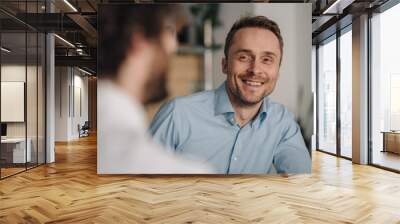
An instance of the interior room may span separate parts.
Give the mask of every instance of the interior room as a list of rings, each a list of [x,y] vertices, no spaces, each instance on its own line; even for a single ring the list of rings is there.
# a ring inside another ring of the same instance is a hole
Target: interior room
[[[130,173],[115,175],[98,173],[98,148],[100,124],[98,116],[98,77],[101,72],[99,64],[101,28],[98,16],[101,5],[124,4],[129,7],[142,3],[163,3],[167,1],[101,0],[1,0],[0,5],[0,112],[1,133],[0,156],[0,223],[115,223],[396,223],[400,223],[400,145],[400,66],[398,62],[400,47],[400,2],[396,0],[285,0],[244,1],[240,3],[212,1],[193,3],[180,3],[187,15],[187,22],[177,34],[177,50],[168,59],[167,83],[168,97],[161,101],[143,105],[147,128],[162,105],[176,97],[217,89],[226,79],[221,67],[226,36],[234,21],[247,14],[263,15],[279,21],[285,43],[279,82],[270,98],[288,108],[297,123],[311,158],[311,173],[307,174],[198,174],[139,175]],[[298,24],[304,21],[309,24],[300,29]],[[112,120],[111,116],[99,119]],[[156,166],[157,161],[147,165]],[[278,13],[283,8],[285,13]]]

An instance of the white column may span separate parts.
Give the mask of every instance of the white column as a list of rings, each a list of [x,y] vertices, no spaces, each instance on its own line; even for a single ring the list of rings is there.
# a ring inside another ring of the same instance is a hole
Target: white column
[[[352,148],[353,146],[352,155],[352,159],[354,163],[361,164],[368,164],[368,38],[368,15],[363,15],[353,20],[352,28],[353,32],[352,37],[352,60],[353,64],[352,69],[353,69],[352,92],[353,97],[352,104]]]
[[[46,97],[46,116],[47,114],[46,121],[46,147],[47,145],[46,152],[46,163],[51,163],[55,161],[54,137],[55,131],[55,74],[54,69],[55,65],[55,61],[54,46],[55,48],[54,39],[54,34],[47,34],[46,39],[46,50],[47,48],[46,55],[47,65],[46,69],[47,69],[46,83],[47,87]]]
[[[55,49],[54,34],[50,33],[46,35],[46,97],[46,163],[50,163],[55,162],[55,147],[54,143],[55,127]],[[47,12],[54,12],[54,7],[51,1],[46,1]]]

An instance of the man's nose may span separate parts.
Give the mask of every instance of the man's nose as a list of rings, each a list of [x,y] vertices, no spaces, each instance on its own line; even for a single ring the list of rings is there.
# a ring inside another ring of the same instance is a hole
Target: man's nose
[[[262,68],[262,64],[260,59],[255,59],[250,63],[249,70],[247,70],[255,75],[261,74],[263,72]]]

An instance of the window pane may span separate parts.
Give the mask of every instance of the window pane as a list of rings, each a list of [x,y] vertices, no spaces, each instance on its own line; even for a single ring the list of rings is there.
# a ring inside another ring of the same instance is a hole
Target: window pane
[[[371,102],[372,106],[371,116],[372,120],[372,163],[387,167],[394,169],[400,170],[400,104],[400,66],[398,54],[400,51],[400,32],[398,32],[398,23],[400,20],[400,3],[392,8],[380,14],[375,15],[372,19],[372,78],[371,82],[372,92],[372,98]]]
[[[319,115],[318,120],[318,146],[320,150],[322,150],[333,153],[336,153],[336,41],[335,39],[323,45],[318,48],[318,63],[319,67],[318,76],[318,111]]]
[[[340,37],[340,95],[340,109],[341,131],[341,155],[347,157],[352,158],[352,34],[351,30]]]

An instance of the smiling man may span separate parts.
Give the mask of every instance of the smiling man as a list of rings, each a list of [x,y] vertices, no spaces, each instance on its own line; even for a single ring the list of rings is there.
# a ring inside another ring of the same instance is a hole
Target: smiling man
[[[172,150],[189,158],[194,158],[213,165],[215,170],[219,173],[301,173],[311,173],[311,160],[298,125],[295,121],[293,115],[283,106],[270,100],[268,96],[272,93],[278,80],[283,51],[283,42],[278,25],[273,21],[263,16],[241,18],[233,25],[226,38],[224,52],[225,58],[222,59],[222,71],[228,78],[217,90],[201,92],[190,96],[179,97],[163,105],[151,124],[150,130],[155,139]]]

